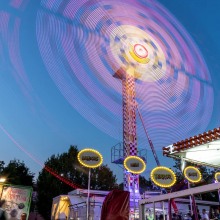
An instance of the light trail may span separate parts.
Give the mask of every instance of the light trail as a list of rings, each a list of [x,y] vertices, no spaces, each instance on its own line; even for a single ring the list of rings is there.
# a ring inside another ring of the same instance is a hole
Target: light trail
[[[56,171],[51,168],[47,166],[39,160],[36,158],[22,146],[18,143],[8,131],[0,124],[0,128],[4,133],[16,146],[17,147],[29,157],[36,163],[42,167],[42,169],[44,169],[52,175],[58,179],[71,187],[75,189],[77,188],[81,188],[79,189],[83,188],[77,184],[73,183],[72,181],[67,178],[62,176],[56,172]]]

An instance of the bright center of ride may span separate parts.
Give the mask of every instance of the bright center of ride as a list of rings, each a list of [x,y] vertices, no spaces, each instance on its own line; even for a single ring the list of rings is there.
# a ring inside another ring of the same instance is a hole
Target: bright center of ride
[[[133,50],[135,55],[140,58],[143,59],[147,57],[148,55],[148,51],[147,50],[143,45],[139,44],[135,44]]]

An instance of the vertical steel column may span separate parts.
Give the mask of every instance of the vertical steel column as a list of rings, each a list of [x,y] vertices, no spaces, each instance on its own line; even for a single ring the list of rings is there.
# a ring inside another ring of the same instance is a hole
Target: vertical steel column
[[[91,175],[91,168],[89,168],[88,180],[88,184],[87,199],[87,211],[86,209],[87,213],[87,220],[89,220],[90,216],[90,189]]]
[[[169,216],[168,220],[172,220],[172,199],[169,199],[168,202],[168,216]]]
[[[136,123],[136,112],[135,91],[135,81],[134,77],[130,74],[123,74],[122,81],[123,111],[123,142],[124,154],[124,158],[131,155],[137,155],[137,144]],[[126,190],[130,192],[135,191],[135,193],[139,193],[139,176],[124,171],[124,190]]]
[[[218,189],[218,191],[219,203],[220,205],[220,189]]]

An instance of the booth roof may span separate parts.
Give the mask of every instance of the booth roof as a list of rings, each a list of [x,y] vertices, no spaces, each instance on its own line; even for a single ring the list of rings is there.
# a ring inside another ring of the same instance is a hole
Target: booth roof
[[[169,157],[171,157],[177,159],[182,159],[193,163],[198,164],[204,165],[216,168],[220,168],[220,159],[219,161],[220,155],[220,128],[216,128],[213,130],[211,130],[202,134],[197,135],[184,140],[180,141],[168,146],[163,148],[163,155]]]

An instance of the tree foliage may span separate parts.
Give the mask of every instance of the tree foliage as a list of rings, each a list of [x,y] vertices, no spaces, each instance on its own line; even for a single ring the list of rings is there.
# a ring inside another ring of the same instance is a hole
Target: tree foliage
[[[200,171],[202,175],[202,179],[200,183],[194,184],[191,185],[193,186],[197,186],[201,185],[205,183],[205,184],[209,184],[213,182],[213,170],[209,169],[205,166],[198,165],[188,162],[187,161],[185,167],[189,166],[193,166],[197,167]],[[177,178],[177,183],[183,180],[184,178],[184,176],[181,169],[181,161],[179,160],[175,160],[175,164],[174,167]]]
[[[152,190],[153,186],[151,181],[149,177],[148,181],[143,175],[142,177],[140,174],[139,179],[139,185],[140,193],[142,194],[146,191]]]
[[[15,160],[11,160],[8,165],[5,166],[5,163],[3,162],[0,163],[0,172],[2,177],[3,175],[6,179],[6,183],[9,184],[19,185],[28,186],[33,186],[34,180],[34,173],[30,172],[29,168],[22,162],[19,160],[13,159]]]
[[[49,167],[57,173],[83,188],[87,189],[88,185],[88,168],[82,167],[79,163],[77,159],[78,150],[76,146],[70,146],[69,151],[56,156],[52,155],[45,163],[45,166]],[[44,169],[39,173],[37,183],[38,197],[37,206],[38,212],[46,219],[50,219],[52,201],[54,197],[62,194],[66,194],[74,189],[60,180]],[[102,190],[109,190],[113,189],[116,185],[116,178],[112,171],[108,167],[107,165],[104,165],[91,171],[91,189]]]
[[[193,166],[197,167],[200,171],[202,175],[202,180],[198,183],[190,183],[190,187],[195,187],[207,184],[209,184],[213,183],[214,179],[214,174],[216,171],[217,170],[207,168],[206,166],[196,165],[192,163],[188,162],[187,161],[186,166]],[[174,164],[175,171],[177,178],[177,182],[176,186],[180,185],[184,180],[184,176],[181,170],[181,161],[179,160],[175,160],[175,166]],[[199,194],[200,199],[201,199],[209,201],[218,201],[218,193],[216,192],[207,192],[209,193],[204,193],[200,195]],[[186,187],[181,187],[183,188],[181,189],[185,189]],[[178,190],[180,190],[177,186]],[[186,183],[188,182],[186,181],[185,181]],[[187,185],[187,189],[188,187]]]
[[[5,163],[3,162],[5,161],[0,161],[0,174],[1,174],[4,168]]]
[[[107,190],[109,191],[118,187],[116,183],[117,180],[116,177],[107,165],[103,165],[98,168],[92,170],[91,173],[91,189],[98,190]]]

